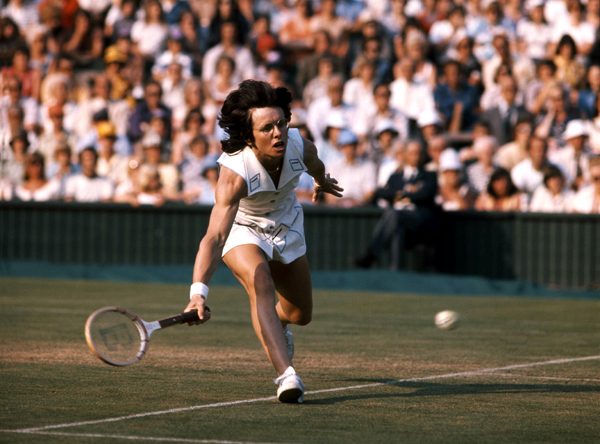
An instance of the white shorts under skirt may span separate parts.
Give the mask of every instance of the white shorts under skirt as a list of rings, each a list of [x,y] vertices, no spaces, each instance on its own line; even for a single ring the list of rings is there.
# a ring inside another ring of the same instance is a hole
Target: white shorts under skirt
[[[234,223],[228,237],[222,252],[222,257],[235,247],[249,244],[256,245],[266,254],[269,259],[283,263],[288,264],[306,254],[306,245],[304,233],[303,212],[299,210],[298,214],[291,227],[283,225],[275,226],[269,229],[262,229],[258,227]]]

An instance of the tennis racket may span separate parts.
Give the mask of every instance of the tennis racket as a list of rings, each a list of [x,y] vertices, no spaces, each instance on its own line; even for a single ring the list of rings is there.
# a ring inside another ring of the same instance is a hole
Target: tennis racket
[[[101,308],[93,312],[88,318],[85,325],[85,335],[86,341],[92,353],[107,364],[115,366],[128,366],[140,361],[145,355],[149,347],[150,337],[154,331],[175,325],[187,323],[192,324],[201,322],[197,314],[197,310],[193,310],[163,319],[149,322],[142,319],[137,315],[123,308],[112,306]],[[205,307],[206,318],[203,322],[210,318],[210,309]]]

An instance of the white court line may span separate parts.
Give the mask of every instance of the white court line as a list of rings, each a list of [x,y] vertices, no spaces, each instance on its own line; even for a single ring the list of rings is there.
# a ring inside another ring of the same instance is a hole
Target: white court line
[[[266,443],[231,441],[227,440],[205,439],[175,438],[173,437],[154,437],[130,435],[109,434],[91,433],[80,433],[32,431],[30,432],[17,432],[17,433],[41,435],[52,436],[78,437],[87,438],[108,438],[125,440],[142,441],[182,443],[220,444],[269,444],[271,443]],[[16,432],[13,430],[0,430],[0,432]]]
[[[319,394],[362,389],[408,382],[413,382],[460,377],[465,377],[516,369],[550,365],[554,365],[595,360],[600,360],[600,355],[589,356],[573,358],[566,358],[497,367],[469,371],[457,372],[420,377],[392,380],[381,382],[309,391],[305,394]],[[187,412],[198,410],[255,403],[276,400],[275,396],[197,405],[157,411],[147,412],[102,419],[74,422],[11,430],[1,430],[4,432],[35,433],[48,430],[116,422],[132,419],[169,414]]]
[[[494,376],[505,377],[510,378],[531,379],[552,380],[556,381],[579,382],[600,382],[600,379],[588,378],[583,378],[561,377],[541,376],[524,374],[516,373],[496,373],[495,371]]]

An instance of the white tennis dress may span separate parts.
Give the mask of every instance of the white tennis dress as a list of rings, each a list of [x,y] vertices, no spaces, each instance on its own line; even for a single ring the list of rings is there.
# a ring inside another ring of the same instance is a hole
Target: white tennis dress
[[[223,153],[218,160],[219,164],[230,169],[241,176],[246,182],[248,193],[247,197],[241,199],[235,220],[223,250],[223,255],[238,245],[253,244],[259,246],[269,258],[287,264],[307,253],[304,235],[303,216],[302,206],[297,201],[295,191],[300,175],[307,169],[303,161],[304,147],[302,137],[297,129],[289,129],[288,134],[288,140],[279,182],[277,188],[268,173],[258,160],[250,147],[246,147],[241,151],[234,154]]]

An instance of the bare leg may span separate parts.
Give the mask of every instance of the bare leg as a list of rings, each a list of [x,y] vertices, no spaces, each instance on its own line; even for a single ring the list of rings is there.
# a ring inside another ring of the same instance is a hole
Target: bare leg
[[[267,354],[278,375],[283,373],[291,364],[287,355],[287,349],[283,333],[282,324],[276,308],[276,293],[270,267],[263,252],[257,246],[249,244],[235,247],[226,254],[223,259],[225,263],[244,287],[249,297],[252,321],[255,332]]]
[[[279,318],[284,326],[288,324],[305,325],[311,321],[312,315],[312,285],[308,261],[305,255],[288,264],[283,264],[279,262],[270,262],[271,273],[273,278],[278,297],[276,308]]]

